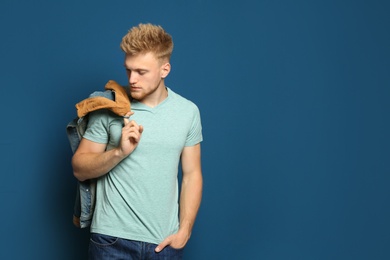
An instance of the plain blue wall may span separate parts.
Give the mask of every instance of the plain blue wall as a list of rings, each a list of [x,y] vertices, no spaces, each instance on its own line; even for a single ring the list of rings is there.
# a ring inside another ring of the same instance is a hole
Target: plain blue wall
[[[167,85],[198,104],[202,114],[204,133],[203,149],[204,197],[192,237],[187,247],[185,259],[308,259],[390,259],[390,142],[389,138],[390,86],[390,6],[388,1],[282,1],[207,1],[203,0],[183,1],[53,1],[49,0],[23,1],[3,0],[0,4],[0,70],[2,90],[1,109],[3,115],[1,133],[0,230],[3,238],[0,244],[0,259],[87,259],[88,231],[73,227],[71,219],[75,185],[70,164],[71,152],[64,126],[77,114],[73,105],[95,90],[101,90],[110,78],[126,85],[119,42],[130,27],[141,22],[161,24],[174,38],[175,46],[172,62],[173,70],[167,80]]]

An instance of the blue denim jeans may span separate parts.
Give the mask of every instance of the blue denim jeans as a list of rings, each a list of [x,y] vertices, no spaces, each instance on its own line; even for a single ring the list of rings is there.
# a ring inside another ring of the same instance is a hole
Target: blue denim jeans
[[[91,233],[91,236],[89,246],[89,260],[117,260],[121,259],[128,260],[180,260],[183,258],[183,249],[176,249],[168,246],[158,253],[155,252],[156,244],[130,240],[95,233]]]

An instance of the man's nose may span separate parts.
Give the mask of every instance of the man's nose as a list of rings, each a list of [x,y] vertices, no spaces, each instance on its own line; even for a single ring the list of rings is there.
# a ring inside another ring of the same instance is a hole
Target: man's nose
[[[131,84],[135,84],[137,82],[137,78],[135,74],[136,73],[130,73],[129,76],[129,83]]]

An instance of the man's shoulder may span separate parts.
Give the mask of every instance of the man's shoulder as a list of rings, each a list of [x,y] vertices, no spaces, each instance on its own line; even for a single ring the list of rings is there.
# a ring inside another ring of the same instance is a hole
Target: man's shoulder
[[[177,104],[184,107],[191,109],[198,109],[197,105],[192,101],[168,88],[169,90],[169,95],[171,95],[173,101]]]

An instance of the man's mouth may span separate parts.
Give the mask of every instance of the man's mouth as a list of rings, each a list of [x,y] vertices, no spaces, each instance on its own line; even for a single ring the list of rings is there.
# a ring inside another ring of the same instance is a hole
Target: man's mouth
[[[130,89],[132,91],[137,91],[141,90],[141,87],[131,86]]]

